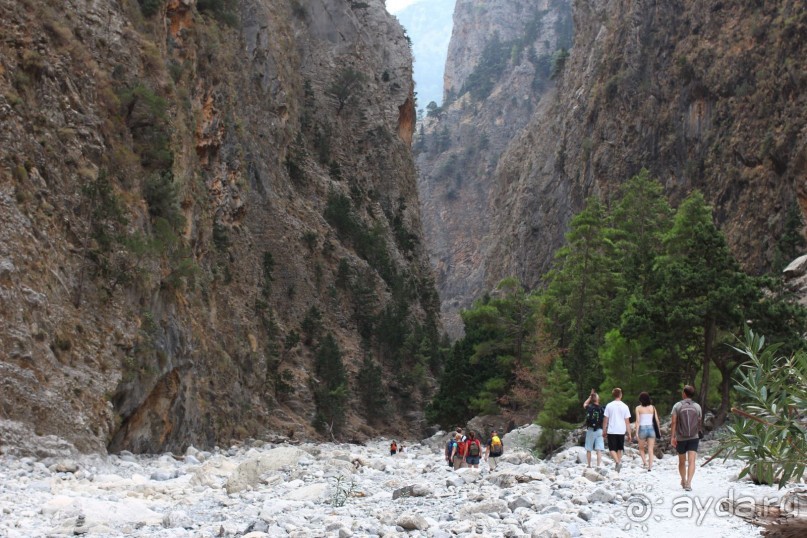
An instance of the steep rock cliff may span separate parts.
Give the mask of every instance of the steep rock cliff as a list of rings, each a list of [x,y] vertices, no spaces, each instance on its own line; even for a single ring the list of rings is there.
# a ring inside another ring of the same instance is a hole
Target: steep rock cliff
[[[449,334],[456,337],[463,331],[459,313],[484,291],[487,278],[484,241],[493,225],[488,209],[499,156],[530,120],[541,97],[552,86],[551,72],[557,56],[570,47],[572,34],[571,6],[569,0],[519,0],[504,2],[481,2],[474,0],[458,0],[455,7],[454,26],[445,69],[445,100],[441,107],[429,111],[415,137],[424,230],[436,276],[444,322]]]
[[[422,244],[414,164],[409,150],[415,121],[410,49],[399,24],[386,13],[382,1],[300,0],[122,0],[118,2],[26,0],[0,0],[0,315],[0,418],[28,427],[32,435],[57,435],[83,450],[173,451],[273,433],[315,437],[317,377],[315,351],[327,332],[333,333],[347,371],[348,395],[341,436],[359,438],[383,431],[415,431],[423,425],[418,409],[433,387],[427,358],[436,336],[436,295]],[[384,408],[360,399],[360,373],[370,372],[388,401]]]
[[[491,217],[493,224],[487,243],[488,286],[504,275],[517,275],[530,287],[538,284],[563,236],[571,216],[582,208],[585,198],[596,193],[607,200],[621,183],[646,166],[676,200],[699,188],[714,206],[716,221],[725,233],[734,252],[747,269],[759,272],[770,268],[790,210],[797,205],[807,210],[807,102],[803,90],[807,85],[807,71],[801,61],[807,51],[807,11],[800,1],[754,2],[682,0],[669,1],[599,0],[574,3],[575,45],[554,90],[545,96],[525,129],[503,155],[496,172]]]

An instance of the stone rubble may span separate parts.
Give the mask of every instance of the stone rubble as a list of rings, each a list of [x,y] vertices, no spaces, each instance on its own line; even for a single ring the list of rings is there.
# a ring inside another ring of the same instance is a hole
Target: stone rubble
[[[583,448],[570,447],[546,462],[535,458],[531,452],[517,446],[518,432],[505,442],[506,451],[494,473],[482,462],[479,469],[450,470],[445,464],[441,447],[445,432],[419,443],[406,442],[406,451],[390,457],[387,439],[379,439],[365,446],[327,443],[292,446],[258,442],[208,452],[189,447],[184,456],[122,454],[43,458],[0,455],[0,538],[46,537],[65,538],[74,536],[184,538],[241,537],[245,538],[405,536],[439,538],[463,536],[555,538],[639,536],[677,532],[699,537],[706,531],[695,518],[673,517],[670,504],[684,496],[677,483],[676,457],[664,457],[648,474],[633,448],[628,448],[623,472],[616,474],[611,463],[599,469],[586,467]],[[785,494],[736,479],[742,464],[728,460],[697,469],[693,494],[713,496],[734,488],[760,499]],[[719,517],[709,513],[710,536],[743,537],[757,535],[759,530],[737,517]],[[631,510],[646,508],[649,501],[652,517],[636,516]],[[630,506],[637,499],[651,499],[643,505]]]

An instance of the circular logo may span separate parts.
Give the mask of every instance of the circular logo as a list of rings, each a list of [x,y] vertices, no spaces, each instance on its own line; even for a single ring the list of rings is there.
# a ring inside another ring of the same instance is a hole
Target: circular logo
[[[632,490],[624,504],[629,522],[625,525],[624,530],[630,530],[633,528],[641,529],[644,533],[648,531],[648,522],[652,517],[656,522],[662,519],[660,515],[654,515],[654,505],[661,505],[664,501],[659,497],[651,498],[653,487],[650,485],[639,485],[631,484],[630,489]]]

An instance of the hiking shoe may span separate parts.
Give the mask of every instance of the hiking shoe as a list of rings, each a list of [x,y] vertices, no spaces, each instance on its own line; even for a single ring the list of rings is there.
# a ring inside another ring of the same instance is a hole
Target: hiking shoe
[[[691,485],[687,484],[684,486],[684,490],[687,491],[692,491]]]

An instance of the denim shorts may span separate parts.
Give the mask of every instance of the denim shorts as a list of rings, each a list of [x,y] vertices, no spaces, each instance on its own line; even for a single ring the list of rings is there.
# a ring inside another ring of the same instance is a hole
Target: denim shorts
[[[602,428],[595,430],[591,428],[587,428],[586,432],[585,441],[585,450],[590,451],[595,450],[600,451],[604,451],[604,443],[602,433]]]
[[[645,425],[639,427],[638,436],[639,439],[647,439],[651,438],[654,439],[656,438],[654,429],[652,425]]]
[[[478,465],[480,462],[480,457],[478,456],[466,456],[465,462],[469,465]]]

